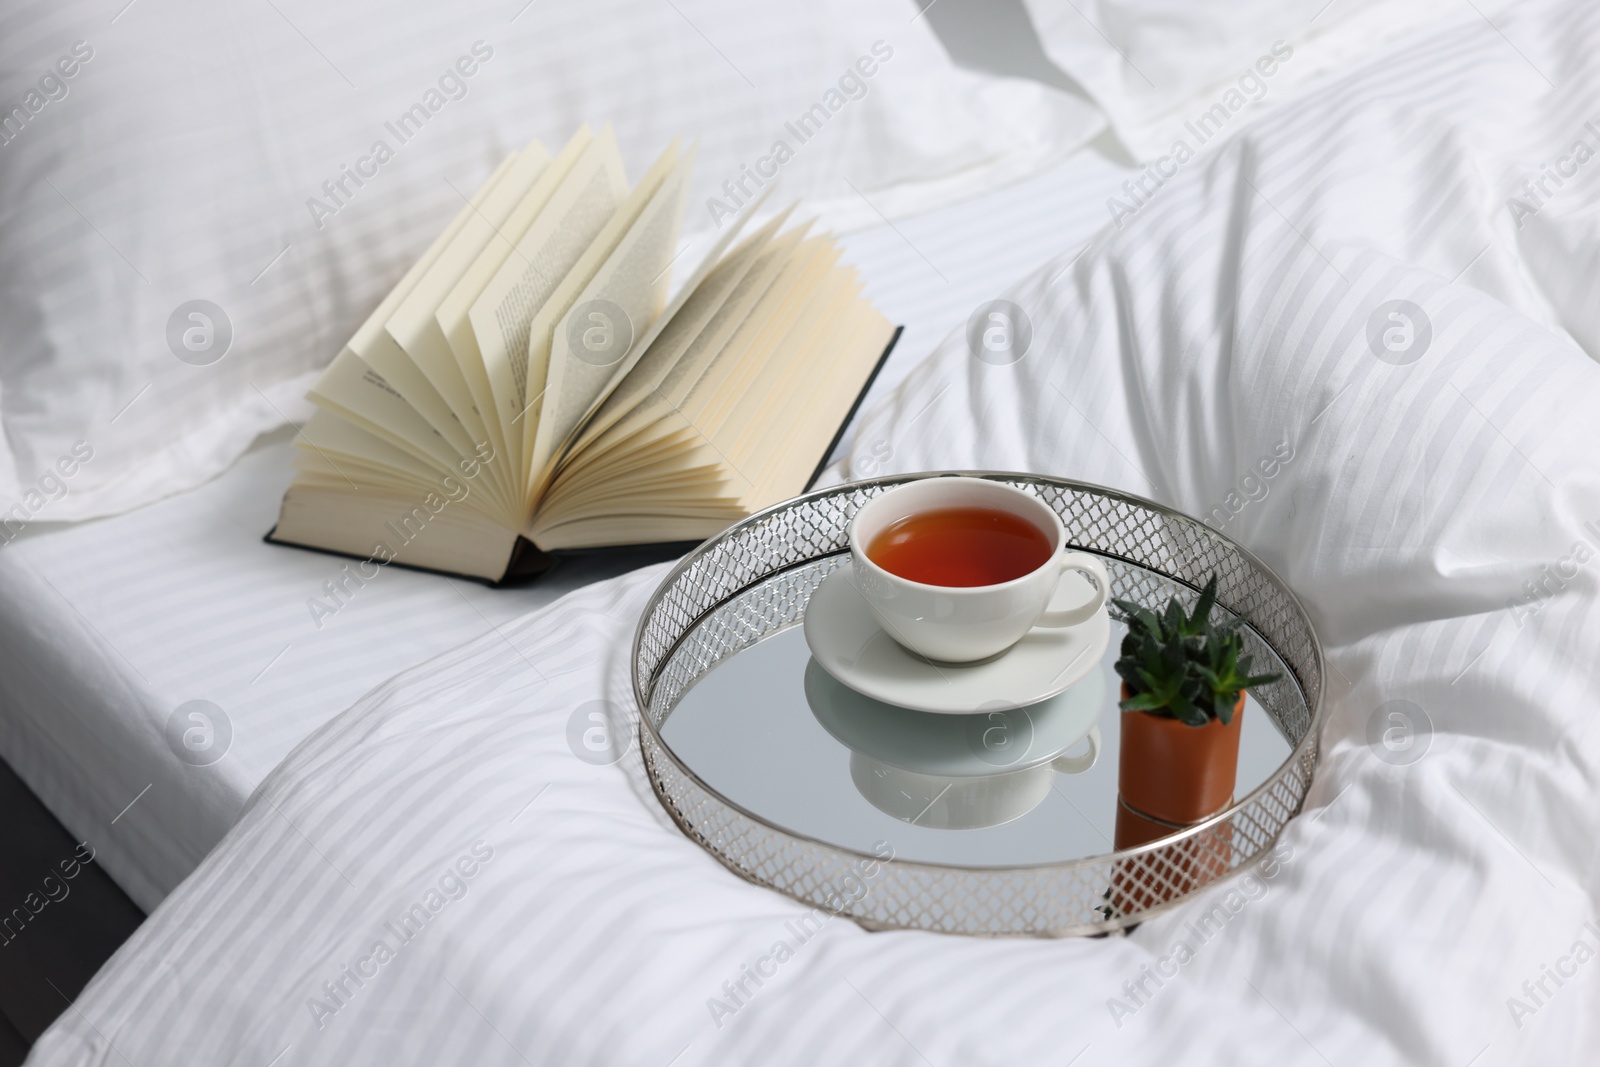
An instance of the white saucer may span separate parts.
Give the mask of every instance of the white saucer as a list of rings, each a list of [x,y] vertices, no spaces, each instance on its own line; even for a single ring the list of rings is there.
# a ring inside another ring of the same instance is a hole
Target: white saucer
[[[1109,643],[1109,616],[1103,611],[1079,626],[1058,629],[1034,628],[1009,650],[994,659],[970,665],[935,664],[905,649],[881,628],[853,583],[851,563],[846,561],[823,581],[807,604],[803,631],[814,658],[835,678],[857,692],[892,705],[941,714],[968,714],[1036,704],[1066,690],[1095,668]],[[1064,607],[1088,599],[1089,585],[1081,576],[1069,572],[1062,577],[1054,605]]]

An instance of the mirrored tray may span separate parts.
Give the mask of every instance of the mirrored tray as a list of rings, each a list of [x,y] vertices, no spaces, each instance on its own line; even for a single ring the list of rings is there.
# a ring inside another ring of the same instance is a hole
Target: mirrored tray
[[[1158,608],[1174,595],[1189,604],[1212,572],[1218,574],[1220,615],[1237,617],[1256,671],[1280,671],[1283,679],[1248,694],[1234,805],[1206,822],[1137,848],[1115,852],[1119,716],[1113,663],[1125,628],[1116,615],[1101,666],[1047,706],[982,709],[978,716],[943,716],[868,705],[821,670],[811,658],[800,626],[808,599],[826,577],[847,561],[847,523],[866,500],[914,476],[847,484],[790,501],[745,520],[692,552],[664,581],[646,608],[636,638],[633,663],[643,759],[658,797],[683,831],[741,876],[872,928],[910,928],[962,934],[1059,936],[1108,932],[1138,921],[1259,857],[1301,806],[1316,766],[1322,684],[1321,652],[1303,609],[1269,570],[1244,549],[1198,521],[1136,497],[1090,485],[1018,474],[960,472],[1006,482],[1041,496],[1062,516],[1072,547],[1101,555],[1112,581],[1112,595]],[[1091,767],[1083,734],[1097,722],[1102,749]]]

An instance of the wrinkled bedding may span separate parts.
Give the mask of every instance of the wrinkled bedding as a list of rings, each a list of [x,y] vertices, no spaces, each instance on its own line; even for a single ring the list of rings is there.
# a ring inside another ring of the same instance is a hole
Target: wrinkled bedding
[[[1459,25],[1371,63],[1222,143],[1168,162],[1087,249],[1070,248],[1005,293],[1031,327],[1015,360],[976,359],[963,331],[950,336],[858,429],[846,475],[970,467],[1037,471],[1119,486],[1207,518],[1269,563],[1309,608],[1328,654],[1330,718],[1308,806],[1267,861],[1122,937],[1093,940],[987,940],[866,931],[835,918],[799,939],[792,927],[809,909],[736,878],[676,830],[653,798],[635,749],[611,766],[576,759],[566,735],[573,714],[594,700],[630,707],[629,640],[660,567],[587,588],[383,684],[304,742],[265,780],[224,842],[159,908],[34,1050],[35,1064],[743,1064],[1478,1064],[1581,1062],[1596,1045],[1596,762],[1600,625],[1600,299],[1594,294],[1600,223],[1600,9],[1570,2],[1525,4],[1491,24]],[[781,956],[771,977],[733,996],[745,968]]]

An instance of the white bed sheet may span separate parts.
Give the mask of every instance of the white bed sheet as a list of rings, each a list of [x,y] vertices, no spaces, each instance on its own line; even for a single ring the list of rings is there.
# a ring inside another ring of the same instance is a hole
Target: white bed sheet
[[[288,430],[265,439],[222,477],[195,490],[118,517],[21,537],[0,551],[0,752],[75,836],[92,844],[100,862],[143,909],[149,910],[190,871],[231,826],[249,793],[296,743],[379,681],[594,579],[625,569],[600,562],[576,562],[537,585],[509,591],[390,567],[360,587],[349,581],[336,614],[314,613],[307,601],[338,605],[321,587],[341,577],[344,559],[262,543],[292,473]],[[180,704],[206,700],[220,708],[233,738],[219,761],[202,766],[182,762],[168,743],[165,726]]]
[[[0,552],[0,752],[74,834],[95,846],[98,859],[139,905],[149,911],[196,866],[233,823],[253,788],[297,743],[382,680],[589,582],[624,570],[623,563],[580,562],[523,589],[497,590],[391,568],[349,596],[347,606],[318,622],[307,600],[332,604],[321,586],[339,577],[344,560],[261,543],[292,471],[286,433],[266,440],[214,483],[126,515],[46,532],[30,530]],[[880,309],[907,329],[872,393],[884,396],[919,358],[978,305],[1055,253],[1063,240],[1084,241],[1104,222],[1104,196],[1123,178],[1120,166],[1091,150],[1026,181],[948,208],[850,235],[844,242]],[[224,711],[234,735],[227,756],[210,766],[193,766],[178,760],[165,735],[167,720],[190,700],[209,700]]]
[[[1597,566],[1600,310],[1571,280],[1589,278],[1600,227],[1600,186],[1574,182],[1519,231],[1501,199],[1600,108],[1600,12],[1569,0],[1524,5],[1503,25],[1450,30],[1399,64],[1384,56],[1324,97],[1289,108],[1167,188],[1131,229],[1045,267],[1009,295],[1033,313],[1045,345],[1008,369],[977,363],[958,338],[942,345],[862,427],[894,444],[896,466],[1014,465],[1142,489],[1196,513],[1218,501],[1236,512],[1223,525],[1264,556],[1305,600],[1330,654],[1330,712],[1308,814],[1289,825],[1276,860],[1120,937],[1057,942],[876,933],[830,920],[737,998],[729,990],[807,910],[732,875],[671,825],[633,757],[599,768],[573,757],[564,725],[585,700],[629,701],[629,636],[659,570],[590,587],[507,628],[542,667],[537,674],[494,640],[479,639],[381,686],[298,748],[265,783],[229,838],[135,935],[33,1052],[35,1064],[138,1062],[592,1064],[1332,1063],[1474,1065],[1587,1062],[1594,1047],[1595,853]],[[1411,300],[1433,325],[1424,350],[1367,339],[1393,299]],[[1433,731],[1420,760],[1382,742],[1388,701],[1407,699]],[[1269,493],[1233,508],[1241,478],[1288,433],[1296,455]],[[386,927],[418,905],[421,932],[402,939]]]

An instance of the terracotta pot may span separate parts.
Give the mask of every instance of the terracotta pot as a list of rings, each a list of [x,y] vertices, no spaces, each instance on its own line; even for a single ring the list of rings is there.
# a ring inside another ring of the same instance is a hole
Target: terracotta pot
[[[1229,724],[1214,719],[1200,727],[1190,727],[1175,719],[1141,711],[1122,711],[1119,774],[1119,792],[1125,805],[1149,821],[1185,826],[1201,821],[1230,804],[1236,779],[1240,731],[1245,700],[1242,691]],[[1130,695],[1125,682],[1122,689],[1123,700]]]

